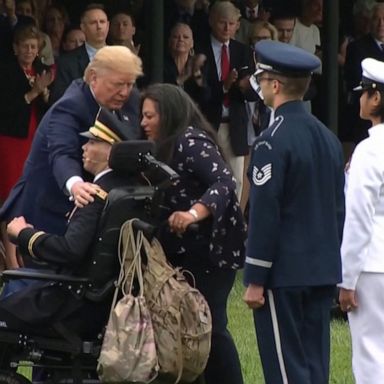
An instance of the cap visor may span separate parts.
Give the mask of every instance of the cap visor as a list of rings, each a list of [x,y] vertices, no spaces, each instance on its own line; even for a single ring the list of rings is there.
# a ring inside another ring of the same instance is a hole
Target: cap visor
[[[364,88],[360,85],[358,86],[354,88],[353,87],[353,91],[362,91],[363,89]]]
[[[94,136],[88,131],[83,131],[85,132],[81,132],[78,134],[84,137],[90,138],[94,138]]]
[[[88,131],[83,131],[85,132],[81,132],[78,134],[89,139],[100,141],[105,141],[95,136],[90,132]]]

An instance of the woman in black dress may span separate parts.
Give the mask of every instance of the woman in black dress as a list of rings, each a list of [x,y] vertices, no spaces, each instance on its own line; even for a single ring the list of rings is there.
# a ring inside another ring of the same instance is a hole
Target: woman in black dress
[[[206,384],[239,384],[243,383],[239,359],[235,345],[227,328],[227,316],[226,312],[227,300],[235,279],[237,269],[242,268],[244,257],[245,226],[235,191],[235,181],[216,144],[215,133],[189,96],[179,87],[169,84],[158,84],[149,87],[143,94],[142,103],[142,127],[148,139],[156,141],[158,148],[157,158],[167,163],[179,173],[180,179],[165,192],[164,205],[170,210],[163,215],[168,218],[169,230],[164,230],[160,237],[167,256],[173,265],[189,270],[195,277],[196,286],[206,298],[211,310],[213,322],[212,348],[205,374]],[[186,231],[188,225],[198,221],[200,225],[198,232]]]

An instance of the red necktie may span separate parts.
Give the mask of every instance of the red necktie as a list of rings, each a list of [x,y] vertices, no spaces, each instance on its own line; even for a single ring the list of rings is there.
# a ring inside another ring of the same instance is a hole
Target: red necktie
[[[228,54],[228,50],[227,46],[224,44],[222,45],[221,56],[221,80],[224,81],[226,80],[229,74],[230,70],[229,58]],[[228,107],[229,103],[229,101],[228,94],[225,94],[224,97],[223,102],[224,106]]]

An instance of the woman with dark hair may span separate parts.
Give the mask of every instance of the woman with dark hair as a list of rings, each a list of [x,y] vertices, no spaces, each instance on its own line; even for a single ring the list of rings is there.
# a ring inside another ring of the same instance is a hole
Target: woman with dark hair
[[[188,270],[194,275],[196,286],[203,294],[207,300],[211,310],[213,322],[212,347],[205,373],[206,384],[243,384],[241,369],[237,350],[227,327],[227,316],[226,312],[227,300],[235,279],[237,269],[242,267],[244,259],[245,226],[235,191],[235,181],[216,144],[216,134],[189,96],[179,87],[169,84],[157,84],[147,88],[142,97],[142,127],[148,139],[156,141],[158,148],[158,158],[167,163],[179,173],[180,179],[165,191],[164,204],[169,210],[164,213],[164,219],[168,217],[169,230],[163,230],[160,236],[160,240],[171,263]],[[198,232],[186,231],[189,224],[199,222]]]
[[[45,16],[43,22],[43,30],[47,33],[51,40],[53,51],[56,59],[59,55],[63,36],[65,29],[69,24],[69,20],[67,12],[64,6],[56,3],[49,6],[46,10]]]
[[[359,143],[354,151],[350,164],[347,168],[346,201],[346,216],[343,234],[343,240],[341,249],[343,280],[341,284],[339,297],[341,309],[348,313],[348,317],[352,341],[352,366],[356,384],[373,383],[382,382],[384,375],[384,260],[383,256],[384,250],[384,129],[384,63],[371,58],[362,60],[362,82],[359,88],[362,92],[360,99],[360,117],[371,122],[369,137]]]

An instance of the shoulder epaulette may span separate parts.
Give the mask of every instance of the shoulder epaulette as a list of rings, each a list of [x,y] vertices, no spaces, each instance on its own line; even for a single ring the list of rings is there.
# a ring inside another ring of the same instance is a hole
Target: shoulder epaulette
[[[96,196],[103,200],[107,200],[106,199],[108,195],[108,193],[102,189],[100,188],[98,188],[96,194]]]

